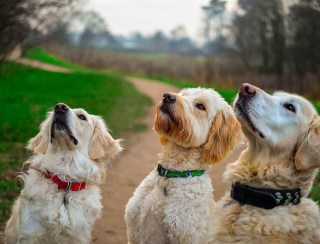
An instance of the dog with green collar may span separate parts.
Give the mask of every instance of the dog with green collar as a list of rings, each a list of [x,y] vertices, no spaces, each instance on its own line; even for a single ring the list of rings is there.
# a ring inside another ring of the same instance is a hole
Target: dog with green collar
[[[156,109],[154,124],[155,131],[160,135],[160,142],[164,148],[159,156],[158,165],[140,184],[126,206],[125,217],[129,243],[207,243],[210,216],[214,205],[212,184],[210,178],[206,173],[211,164],[220,162],[227,156],[241,136],[241,129],[230,106],[225,102],[221,96],[212,89],[198,88],[184,89],[178,94],[166,93]]]

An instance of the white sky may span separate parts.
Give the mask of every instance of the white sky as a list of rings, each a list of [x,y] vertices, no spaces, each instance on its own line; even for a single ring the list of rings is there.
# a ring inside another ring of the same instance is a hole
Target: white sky
[[[115,34],[128,35],[136,31],[146,35],[154,33],[157,30],[162,30],[168,35],[172,29],[179,25],[183,25],[186,29],[189,36],[197,41],[201,41],[202,18],[203,18],[201,7],[209,3],[209,0],[88,0],[86,9],[95,10],[103,17],[104,17],[111,32]],[[228,0],[227,8],[229,9],[233,7],[236,0]]]

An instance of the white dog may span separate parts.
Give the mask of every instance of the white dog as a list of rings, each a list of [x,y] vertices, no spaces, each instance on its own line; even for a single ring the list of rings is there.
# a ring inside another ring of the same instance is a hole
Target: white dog
[[[320,215],[318,205],[307,197],[310,191],[317,169],[320,165],[320,118],[311,103],[299,96],[277,91],[272,97],[260,89],[249,84],[243,84],[234,105],[235,113],[241,124],[244,132],[249,142],[248,148],[243,152],[237,162],[229,165],[225,175],[227,179],[233,183],[231,192],[217,203],[212,221],[212,243],[292,243],[311,244],[320,243]]]
[[[29,159],[30,166],[28,173],[21,176],[24,181],[24,188],[13,206],[12,213],[5,230],[5,240],[8,244],[19,243],[39,243],[43,244],[58,243],[89,243],[91,238],[91,232],[94,221],[99,217],[101,212],[100,193],[99,185],[104,181],[106,162],[117,154],[121,149],[119,142],[111,137],[102,119],[96,116],[89,114],[82,109],[70,109],[67,105],[60,103],[55,106],[53,110],[42,124],[39,134],[29,141],[27,148],[36,154]]]
[[[211,211],[214,204],[211,179],[204,171],[209,168],[208,164],[212,164],[220,161],[226,157],[239,137],[240,127],[231,108],[218,93],[211,89],[195,88],[182,90],[179,94],[167,93],[157,107],[154,125],[155,130],[160,134],[163,150],[159,157],[158,167],[147,176],[136,190],[126,206],[125,216],[129,243],[169,243],[198,244],[207,242],[208,226]]]

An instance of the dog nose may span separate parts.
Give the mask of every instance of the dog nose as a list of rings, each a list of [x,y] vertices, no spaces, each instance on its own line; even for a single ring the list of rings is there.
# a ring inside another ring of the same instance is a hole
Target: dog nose
[[[59,103],[54,106],[54,111],[57,112],[63,113],[67,111],[68,109],[69,111],[69,107],[65,104],[63,103]]]
[[[169,93],[165,93],[163,96],[163,102],[168,103],[174,103],[176,100],[176,98],[173,94]]]
[[[255,87],[252,85],[247,83],[243,83],[240,88],[240,90],[239,95],[245,97],[254,97],[257,91]]]

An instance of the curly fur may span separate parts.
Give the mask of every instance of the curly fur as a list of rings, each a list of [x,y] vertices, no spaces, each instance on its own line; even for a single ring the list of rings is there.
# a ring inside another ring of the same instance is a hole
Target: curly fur
[[[230,106],[214,91],[210,89],[198,88],[182,90],[179,94],[173,94],[176,98],[176,103],[167,106],[161,101],[156,110],[154,125],[155,130],[160,134],[160,141],[163,146],[163,150],[159,157],[159,163],[165,168],[173,170],[191,170],[208,169],[212,163],[216,163],[226,157],[240,137],[240,127]],[[207,174],[196,177],[164,179],[154,170],[144,179],[135,191],[133,196],[129,201],[126,207],[125,218],[127,225],[127,231],[129,243],[206,243],[209,229],[208,224],[214,201],[211,180]],[[196,105],[200,103],[204,106],[205,110],[198,109]],[[164,186],[167,191],[164,195]]]

